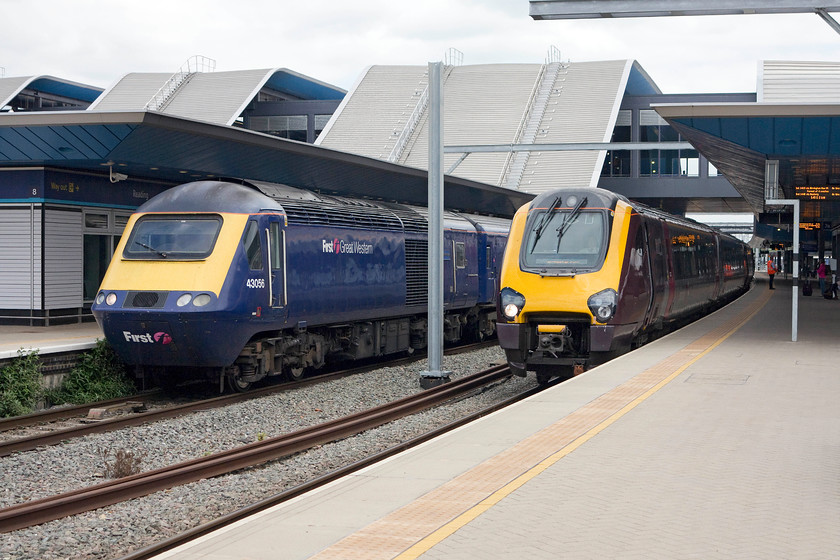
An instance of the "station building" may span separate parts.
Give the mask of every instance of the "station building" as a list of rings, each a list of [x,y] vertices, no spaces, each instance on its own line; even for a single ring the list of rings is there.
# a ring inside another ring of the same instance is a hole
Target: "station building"
[[[267,69],[210,73],[199,63],[172,73],[128,73],[106,90],[50,76],[9,77],[0,79],[0,246],[0,323],[44,325],[90,320],[89,307],[130,214],[143,202],[173,185],[203,177],[224,175],[224,169],[211,170],[213,166],[197,162],[168,173],[160,168],[166,159],[155,151],[169,144],[191,142],[198,153],[203,148],[189,131],[190,123],[200,122],[228,129],[252,130],[280,138],[312,143],[344,96],[345,90],[286,69]],[[135,115],[139,112],[170,117],[162,133],[168,140],[142,139],[132,151],[145,151],[160,164],[147,160],[141,171],[137,153],[119,159],[115,151],[144,127],[138,118],[114,119],[114,115]],[[17,125],[26,116],[43,117],[39,126]]]
[[[366,69],[349,92],[284,68],[212,73],[198,63],[175,73],[129,73],[105,90],[47,76],[0,79],[0,241],[0,323],[41,325],[90,320],[89,306],[130,213],[147,199],[176,184],[204,178],[232,177],[289,184],[296,187],[425,205],[428,128],[427,66],[373,66]],[[534,64],[446,65],[444,75],[445,207],[507,216],[537,193],[560,186],[600,186],[671,212],[758,212],[711,162],[659,115],[652,105],[754,103],[757,94],[664,95],[636,61],[620,60]],[[560,146],[560,150],[480,152],[474,146],[526,144]]]

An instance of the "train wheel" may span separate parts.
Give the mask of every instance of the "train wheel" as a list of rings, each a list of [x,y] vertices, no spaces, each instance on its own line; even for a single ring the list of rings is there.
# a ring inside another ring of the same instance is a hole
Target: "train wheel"
[[[288,371],[289,380],[294,381],[300,381],[304,377],[305,367],[291,367]]]
[[[244,392],[248,391],[251,387],[252,383],[242,379],[241,373],[238,369],[235,373],[230,374],[226,376],[227,382],[230,389],[235,392]]]

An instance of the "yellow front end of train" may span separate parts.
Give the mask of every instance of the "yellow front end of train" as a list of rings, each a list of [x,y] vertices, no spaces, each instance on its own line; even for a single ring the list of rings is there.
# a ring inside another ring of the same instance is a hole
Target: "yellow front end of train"
[[[513,220],[501,271],[498,322],[498,337],[512,370],[521,376],[532,369],[542,382],[554,375],[565,375],[587,368],[594,354],[610,352],[616,332],[615,325],[611,323],[615,315],[632,209],[623,199],[599,189],[563,189],[539,196],[531,204],[521,207]]]

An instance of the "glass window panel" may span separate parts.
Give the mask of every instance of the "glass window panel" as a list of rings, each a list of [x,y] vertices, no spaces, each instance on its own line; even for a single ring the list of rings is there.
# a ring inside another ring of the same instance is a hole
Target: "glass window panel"
[[[627,150],[612,150],[607,151],[602,169],[601,176],[610,177],[630,177],[630,167],[631,151]]]
[[[276,221],[270,224],[271,240],[271,267],[273,271],[280,270],[282,269],[283,265],[282,240],[279,225]]]
[[[107,235],[83,235],[83,298],[87,301],[92,301],[95,297],[102,280],[109,264],[111,255],[110,244],[111,237]]]
[[[659,135],[660,141],[665,141],[670,142],[679,140],[679,134],[671,126],[665,125],[661,125],[659,128]]]
[[[89,229],[108,229],[108,214],[88,213],[86,212],[84,216],[85,223],[85,227]]]
[[[466,268],[465,244],[462,242],[455,242],[455,263],[457,269]]]
[[[243,238],[243,245],[249,265],[250,270],[260,270],[263,268],[262,259],[262,247],[258,224],[254,221],[250,221]]]
[[[596,266],[603,257],[606,234],[604,215],[602,211],[583,211],[570,219],[571,210],[565,209],[556,211],[549,218],[547,223],[542,223],[545,212],[533,217],[529,220],[526,243],[522,246],[522,259],[525,266],[536,268],[591,268]],[[557,235],[564,227],[562,236]]]
[[[659,150],[640,150],[640,176],[655,176],[659,174]]]
[[[717,168],[710,162],[708,162],[708,176],[710,177],[714,177],[718,176],[719,173]]]
[[[150,215],[139,220],[134,226],[124,251],[124,257],[138,259],[194,259],[205,258],[211,254],[222,223],[221,217],[212,215],[202,216],[173,216]]]
[[[681,175],[691,177],[699,177],[699,155],[696,150],[680,150],[680,171]]]
[[[659,173],[661,175],[679,175],[680,171],[679,150],[660,150],[659,158],[660,162]]]

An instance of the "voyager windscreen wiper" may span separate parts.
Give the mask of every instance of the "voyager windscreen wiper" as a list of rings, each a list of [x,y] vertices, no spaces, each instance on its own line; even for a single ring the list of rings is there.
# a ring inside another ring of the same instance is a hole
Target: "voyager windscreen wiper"
[[[534,237],[534,241],[530,252],[533,253],[536,247],[536,245],[542,234],[543,230],[550,220],[553,215],[556,211],[556,208],[559,204],[561,199],[560,196],[556,196],[554,200],[546,211],[541,217],[539,222],[534,230],[535,234]]]
[[[146,244],[136,240],[133,242],[157,254],[163,258],[167,258],[167,253],[156,249]]]
[[[585,197],[578,202],[578,203],[569,214],[566,215],[564,221],[557,229],[557,247],[556,252],[559,252],[561,240],[563,235],[570,225],[571,225],[587,202],[589,198]]]

